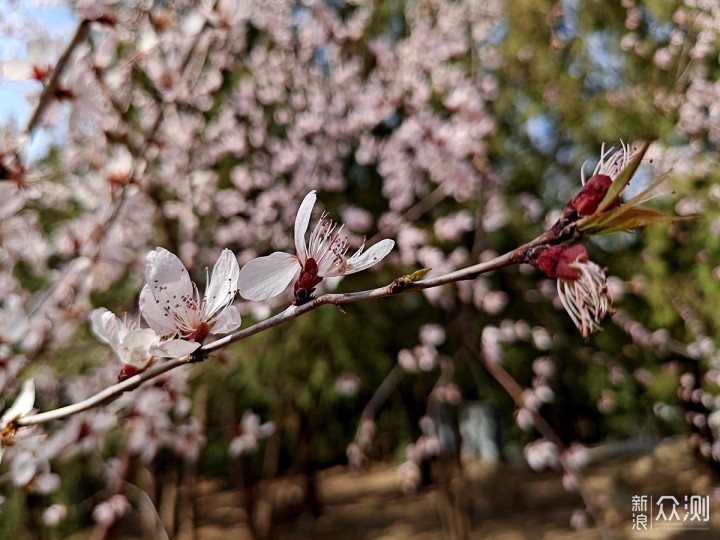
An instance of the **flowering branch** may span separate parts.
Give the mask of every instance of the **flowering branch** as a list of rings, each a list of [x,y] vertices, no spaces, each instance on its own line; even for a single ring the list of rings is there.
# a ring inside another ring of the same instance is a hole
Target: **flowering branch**
[[[174,352],[185,355],[138,374],[133,370],[120,373],[128,378],[82,402],[49,412],[18,418],[16,425],[28,425],[62,418],[114,400],[124,392],[175,367],[203,359],[211,352],[296,318],[326,304],[334,305],[344,313],[347,304],[432,288],[459,281],[473,279],[481,274],[523,262],[531,264],[557,280],[559,294],[564,306],[585,337],[600,328],[599,324],[609,312],[609,294],[604,271],[589,260],[585,246],[562,245],[592,233],[585,232],[579,227],[637,204],[637,198],[622,206],[617,196],[637,168],[648,146],[644,144],[638,153],[623,145],[622,150],[614,154],[603,153],[597,168],[578,195],[569,201],[562,218],[552,227],[528,243],[493,259],[433,278],[421,279],[427,270],[399,277],[385,287],[343,294],[327,294],[312,299],[314,288],[326,276],[348,274],[371,266],[386,256],[394,244],[391,240],[378,242],[363,253],[363,246],[351,258],[344,258],[349,245],[347,241],[324,214],[310,236],[309,245],[304,239],[316,197],[312,190],[301,203],[295,225],[296,255],[278,252],[249,262],[238,272],[224,262],[215,286],[207,285],[215,292],[209,299],[207,291],[202,305],[211,302],[212,308],[206,315],[182,265],[173,254],[160,250],[156,255],[157,261],[148,264],[146,290],[152,283],[154,299],[147,294],[140,305],[144,315],[161,337],[167,338],[179,335],[197,348],[192,353],[188,350]],[[270,318],[199,347],[216,323],[215,317],[223,321],[214,332],[225,333],[240,324],[239,313],[226,319],[216,311],[232,301],[236,285],[245,299],[262,300],[279,294],[295,279],[293,304]],[[650,222],[614,224],[616,226],[643,226]],[[170,288],[159,281],[161,275],[171,283]],[[206,318],[193,316],[196,311],[204,313]]]
[[[102,248],[105,240],[112,227],[118,218],[123,207],[126,203],[132,182],[128,181],[124,185],[111,210],[110,214],[95,234],[90,236],[89,240],[84,249],[88,260],[95,261]],[[132,169],[128,171],[127,178],[131,180],[135,175],[138,164],[145,159],[165,116],[165,104],[161,102],[152,125],[143,136],[141,146],[137,149],[128,140],[126,146],[135,159]],[[50,79],[45,88],[47,90],[52,85],[57,86],[57,81],[72,52],[86,36],[89,29],[90,21],[84,20],[79,27],[72,41],[60,59]],[[59,278],[46,289],[28,315],[33,316],[50,299],[57,288],[67,279],[72,270],[72,265],[68,265],[60,274]],[[192,55],[196,49],[205,26],[203,27],[189,47],[184,58],[180,72],[181,77]],[[44,91],[33,117],[38,116],[42,113],[41,105],[43,101]],[[102,80],[97,70],[93,70],[96,80]],[[31,131],[33,127],[32,118],[27,130]],[[43,107],[49,103],[49,97]]]
[[[429,279],[413,281],[412,276],[402,276],[386,286],[374,289],[343,294],[325,294],[299,306],[292,305],[275,315],[251,326],[228,335],[200,348],[191,355],[161,362],[144,371],[107,388],[83,401],[53,410],[33,415],[24,416],[15,422],[19,426],[41,424],[65,418],[95,407],[108,404],[118,398],[124,393],[135,389],[145,382],[183,365],[187,365],[212,352],[294,319],[319,307],[328,304],[340,307],[349,304],[371,299],[388,297],[408,292],[432,288],[463,280],[472,279],[482,274],[522,262],[529,250],[548,241],[549,235],[545,233],[530,242],[510,252],[490,260],[446,274]]]

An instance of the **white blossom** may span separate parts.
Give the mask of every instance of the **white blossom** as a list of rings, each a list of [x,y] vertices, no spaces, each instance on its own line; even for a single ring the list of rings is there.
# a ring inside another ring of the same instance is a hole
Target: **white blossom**
[[[147,282],[140,295],[140,309],[149,326],[164,340],[178,336],[183,340],[194,344],[193,350],[199,347],[210,333],[219,334],[232,332],[240,326],[241,320],[240,313],[232,304],[238,285],[239,266],[236,258],[229,250],[225,249],[214,266],[212,274],[208,279],[204,297],[200,297],[197,286],[191,281],[187,271],[179,258],[167,250],[159,247],[148,254],[145,276]],[[157,342],[151,349],[151,353],[158,356],[176,356],[172,340]]]
[[[299,302],[306,301],[316,285],[326,277],[342,276],[358,272],[374,265],[381,261],[394,247],[394,240],[384,239],[364,252],[364,242],[356,253],[347,259],[346,254],[349,248],[348,238],[342,234],[343,225],[336,231],[336,223],[327,218],[327,213],[323,213],[310,235],[309,242],[305,243],[305,236],[316,199],[314,189],[302,201],[296,218],[294,235],[296,251],[295,255],[282,252],[275,252],[268,256],[256,258],[245,264],[240,272],[239,291],[244,298],[257,301],[268,299],[281,293],[295,280],[295,299]]]
[[[30,431],[30,429],[16,426],[15,422],[21,418],[30,414],[33,410],[35,397],[35,388],[33,379],[29,379],[23,383],[21,390],[12,406],[5,411],[0,419],[0,460],[2,459],[3,447],[14,444],[14,440],[16,436]]]
[[[147,368],[154,358],[149,349],[155,344],[161,341],[155,330],[148,328],[139,328],[136,322],[128,324],[103,307],[91,312],[91,329],[94,335],[102,342],[110,346],[123,364],[129,365],[140,370]],[[161,342],[163,351],[173,357],[179,357],[193,352],[200,344],[178,339]]]

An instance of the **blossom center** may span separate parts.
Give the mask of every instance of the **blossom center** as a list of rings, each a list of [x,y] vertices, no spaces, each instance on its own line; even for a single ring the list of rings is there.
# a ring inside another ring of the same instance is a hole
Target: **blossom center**
[[[307,264],[311,259],[315,263],[316,271],[321,277],[321,278],[329,272],[337,274],[343,274],[345,270],[345,255],[349,248],[348,236],[342,234],[344,224],[335,232],[337,225],[334,221],[327,219],[327,213],[324,213],[311,234],[308,249],[308,258],[304,264],[300,261],[304,271]]]
[[[318,275],[318,265],[314,258],[309,257],[302,266],[302,269],[298,278],[294,285],[295,305],[300,304],[308,301],[315,287],[324,279]]]

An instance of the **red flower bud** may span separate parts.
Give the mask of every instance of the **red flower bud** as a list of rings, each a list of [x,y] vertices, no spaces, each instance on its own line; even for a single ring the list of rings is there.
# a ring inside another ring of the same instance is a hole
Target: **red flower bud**
[[[579,279],[581,276],[581,271],[571,265],[576,262],[585,262],[589,260],[587,248],[583,245],[580,244],[572,246],[547,246],[536,250],[530,262],[533,266],[537,268],[553,279],[561,279],[572,281]]]
[[[144,371],[145,369],[134,366],[130,364],[124,364],[118,375],[118,382],[121,382],[131,377]]]
[[[607,193],[613,181],[611,177],[603,174],[595,174],[587,181],[581,190],[571,201],[571,205],[577,212],[581,216],[588,216],[594,214]],[[618,197],[610,207],[618,206],[621,203]]]

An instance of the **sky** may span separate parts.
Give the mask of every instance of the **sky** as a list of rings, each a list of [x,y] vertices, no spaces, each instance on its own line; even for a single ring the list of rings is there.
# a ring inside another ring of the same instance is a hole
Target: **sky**
[[[78,23],[77,19],[69,9],[58,7],[33,7],[33,1],[20,1],[10,2],[0,1],[0,19],[7,21],[18,20],[24,22],[20,26],[20,32],[7,35],[0,32],[0,61],[26,58],[24,29],[23,25],[32,24],[35,28],[39,27],[48,35],[59,38],[64,42],[69,42]],[[39,82],[29,81],[7,81],[0,78],[0,125],[11,123],[21,128],[27,123],[33,107],[27,98],[28,94],[37,96],[41,88]],[[52,137],[49,133],[38,132],[34,136],[28,152],[28,157],[32,159],[43,155]]]

